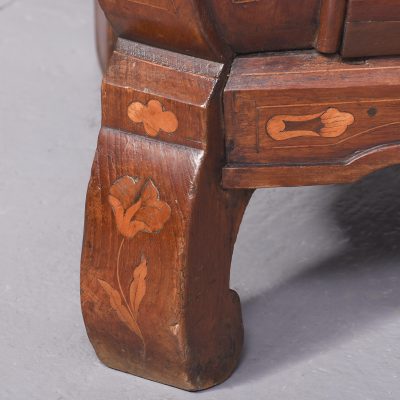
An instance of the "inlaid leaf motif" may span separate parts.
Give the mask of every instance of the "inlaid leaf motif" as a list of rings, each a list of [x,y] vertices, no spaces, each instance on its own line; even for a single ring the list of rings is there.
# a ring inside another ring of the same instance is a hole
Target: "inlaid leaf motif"
[[[121,321],[123,321],[130,329],[132,331],[143,341],[143,336],[139,327],[135,319],[127,308],[123,305],[120,293],[116,290],[107,282],[99,279],[100,284],[109,296],[110,304],[113,309],[117,314]]]
[[[139,266],[134,269],[133,274],[133,278],[132,282],[130,286],[130,300],[131,308],[133,312],[135,317],[137,318],[140,306],[146,292],[146,279],[148,271],[147,264],[147,260],[143,259]]]

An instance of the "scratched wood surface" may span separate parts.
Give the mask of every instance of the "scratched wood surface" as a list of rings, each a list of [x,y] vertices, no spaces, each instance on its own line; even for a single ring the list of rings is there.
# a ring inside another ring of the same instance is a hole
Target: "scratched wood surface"
[[[235,239],[243,213],[252,191],[224,191],[220,184],[223,164],[222,107],[222,89],[227,75],[222,65],[121,40],[111,60],[103,85],[103,123],[88,189],[81,277],[83,314],[89,337],[99,358],[110,367],[188,390],[199,390],[215,385],[230,376],[237,364],[242,347],[243,333],[239,298],[229,287],[230,264]]]

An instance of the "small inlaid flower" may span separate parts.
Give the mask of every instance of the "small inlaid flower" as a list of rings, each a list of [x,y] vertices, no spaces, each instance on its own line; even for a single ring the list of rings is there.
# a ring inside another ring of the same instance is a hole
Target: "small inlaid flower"
[[[161,230],[171,214],[171,210],[168,204],[159,199],[159,193],[152,180],[148,179],[143,185],[138,179],[128,176],[124,176],[118,180],[112,185],[108,199],[114,213],[117,227],[120,233],[126,238],[131,239],[136,236],[137,233],[142,232],[153,233]]]
[[[143,123],[146,133],[150,136],[154,137],[158,135],[161,130],[162,130],[168,133],[174,133],[178,128],[178,120],[174,113],[170,111],[164,111],[161,103],[157,100],[150,100],[146,106],[140,102],[135,102],[130,105],[128,109],[128,116],[134,123]]]

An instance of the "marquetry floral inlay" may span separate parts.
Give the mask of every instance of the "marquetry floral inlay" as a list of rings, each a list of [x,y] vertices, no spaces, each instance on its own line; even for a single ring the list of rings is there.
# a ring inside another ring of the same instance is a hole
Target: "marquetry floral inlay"
[[[108,199],[113,211],[117,228],[122,237],[118,252],[116,264],[116,273],[117,289],[107,282],[99,279],[100,285],[108,295],[111,307],[115,311],[122,322],[145,343],[138,321],[139,309],[147,289],[146,281],[148,270],[147,261],[144,255],[140,264],[132,269],[132,277],[128,290],[124,290],[121,280],[120,262],[121,254],[125,240],[133,239],[139,232],[154,233],[161,230],[170,217],[171,211],[169,205],[160,199],[159,193],[153,181],[149,179],[143,183],[140,179],[129,176],[124,176],[116,181],[111,187]]]
[[[138,233],[142,231],[150,233],[156,232],[162,229],[165,223],[170,217],[171,210],[168,204],[159,199],[159,192],[151,179],[149,179],[143,184],[136,178],[125,176],[118,180],[112,185],[108,199],[114,213],[117,227],[121,234],[126,238],[131,239]]]
[[[330,109],[320,113],[307,115],[280,115],[272,117],[267,123],[267,132],[272,139],[279,141],[286,140],[297,137],[316,137],[329,138],[341,136],[346,132],[349,126],[353,124],[355,120],[353,115],[346,112],[342,112],[335,108],[328,108]],[[309,127],[313,123],[314,127],[312,128],[307,127],[306,123]],[[291,128],[288,127],[290,124]]]
[[[110,304],[117,314],[121,321],[123,321],[130,330],[138,336],[144,343],[144,338],[137,321],[140,305],[146,292],[147,263],[146,259],[143,259],[139,266],[133,269],[132,280],[129,287],[129,302],[122,290],[122,288],[119,290],[114,289],[110,284],[103,280],[98,279],[100,284],[109,296]]]
[[[146,106],[140,102],[135,102],[130,105],[128,109],[128,116],[134,123],[143,123],[146,133],[150,136],[154,137],[158,135],[161,130],[168,133],[174,133],[178,128],[178,120],[173,112],[163,110],[162,104],[157,100],[150,100]]]

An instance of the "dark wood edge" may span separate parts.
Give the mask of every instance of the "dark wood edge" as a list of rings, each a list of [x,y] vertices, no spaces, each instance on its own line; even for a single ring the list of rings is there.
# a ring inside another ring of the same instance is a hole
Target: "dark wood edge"
[[[96,41],[96,46],[98,59],[103,73],[106,71],[108,63],[113,51],[117,38],[101,7],[98,1],[99,0],[95,0],[95,19]]]
[[[223,168],[223,187],[227,189],[242,189],[246,188],[250,189],[280,187],[306,186],[350,183],[354,182],[367,175],[381,169],[398,164],[400,164],[400,143],[389,146],[380,147],[359,153],[343,162],[335,164],[303,165],[280,165],[268,166],[264,165],[260,166],[248,165],[229,165]]]

